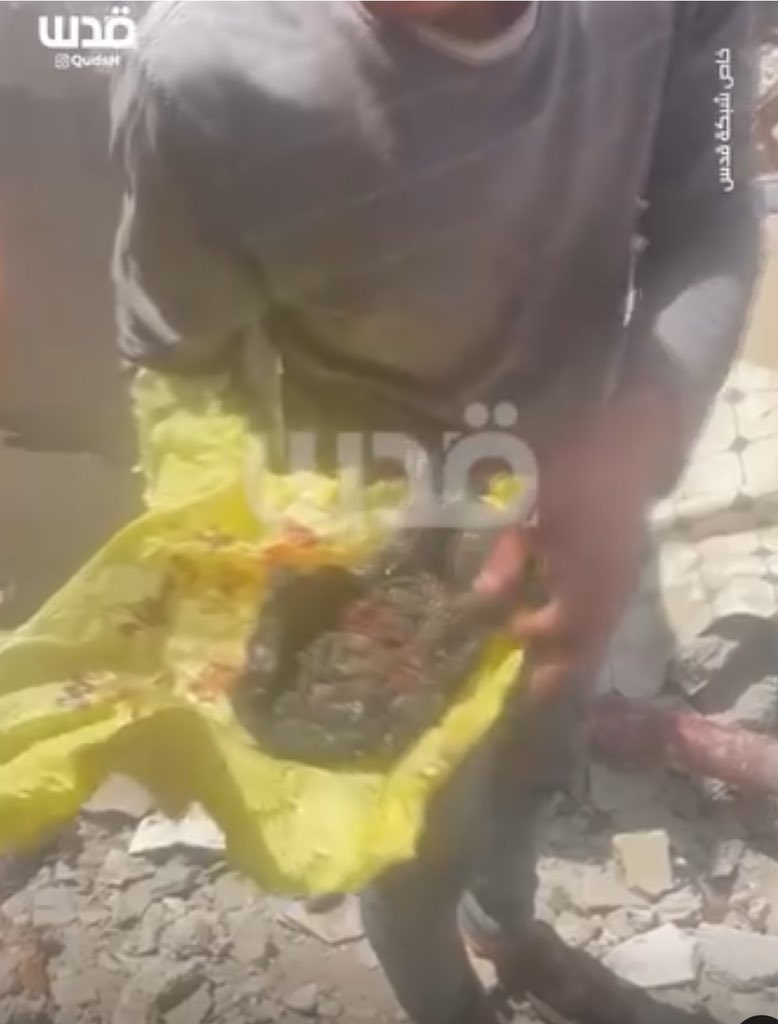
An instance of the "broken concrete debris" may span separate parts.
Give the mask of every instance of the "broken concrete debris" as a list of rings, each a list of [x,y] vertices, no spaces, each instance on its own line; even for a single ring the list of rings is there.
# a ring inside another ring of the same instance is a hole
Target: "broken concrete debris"
[[[758,931],[763,931],[765,928],[771,915],[771,906],[767,899],[759,898],[753,901],[748,907],[746,912],[749,923]]]
[[[121,888],[133,882],[152,876],[154,872],[154,866],[139,858],[132,857],[124,851],[116,848],[109,850],[98,872],[97,879],[99,883],[107,887],[116,888]]]
[[[673,923],[683,927],[698,923],[702,915],[703,907],[703,900],[700,894],[687,886],[664,896],[656,905],[656,913],[661,923]]]
[[[146,789],[129,776],[118,774],[110,775],[83,807],[83,811],[87,817],[99,818],[103,817],[137,821],[143,818],[153,810],[154,804],[153,799]]]
[[[112,922],[118,928],[127,928],[135,925],[144,915],[154,898],[151,880],[145,879],[134,884],[126,890],[119,893],[115,898],[112,911]]]
[[[582,917],[570,911],[563,911],[553,924],[557,933],[566,944],[574,948],[581,948],[586,946],[600,933],[602,926],[601,919],[595,916]]]
[[[43,927],[62,928],[72,923],[78,915],[79,905],[76,894],[70,889],[63,886],[47,886],[34,890],[31,905],[32,920],[35,927]]]
[[[248,880],[229,871],[217,878],[213,885],[212,896],[215,907],[222,912],[225,913],[246,908],[258,897],[259,893],[255,885]]]
[[[83,971],[74,971],[67,969],[59,970],[52,980],[51,993],[53,1001],[61,1012],[70,1014],[86,1006],[96,998],[99,986],[98,980],[95,976],[97,970],[86,965]]]
[[[657,988],[686,985],[695,981],[698,969],[696,940],[671,924],[666,924],[626,941],[609,952],[603,962],[620,978],[642,988]]]
[[[210,988],[207,984],[202,984],[190,995],[164,1015],[164,1024],[203,1024],[210,1016],[213,1004]]]
[[[587,866],[582,873],[573,875],[566,883],[561,883],[570,896],[572,904],[584,912],[604,912],[624,906],[640,906],[644,902],[638,894],[631,891],[617,876],[615,866],[610,864],[603,866]]]
[[[653,775],[644,772],[632,773],[616,770],[602,762],[593,760],[589,767],[589,794],[592,804],[599,810],[608,814],[625,809],[634,809],[649,802],[655,798],[658,790],[658,781]]]
[[[142,916],[139,926],[134,935],[130,940],[129,952],[141,956],[152,955],[159,951],[160,945],[160,938],[166,918],[166,910],[162,902],[155,902],[148,906]]]
[[[363,937],[364,933],[358,900],[352,896],[339,901],[337,905],[321,912],[312,912],[304,904],[293,902],[284,905],[279,915],[281,923],[312,936],[325,944],[335,946],[357,941]]]
[[[720,678],[726,671],[738,648],[738,640],[722,637],[714,633],[710,632],[688,641],[676,657],[670,669],[671,678],[690,698],[694,698],[710,685],[712,679]]]
[[[674,882],[672,865],[670,857],[670,844],[668,834],[662,830],[618,834],[613,837],[613,850],[622,867],[627,885],[632,888],[650,897],[658,897],[672,888]]]
[[[314,983],[308,983],[295,990],[283,997],[283,1003],[287,1008],[304,1016],[314,1016],[317,1012],[320,996],[320,990],[318,985]]]
[[[730,714],[753,685],[772,679],[775,675],[778,644],[778,625],[770,618],[743,614],[728,616],[715,621],[706,632],[685,645],[676,662],[671,677],[682,687],[698,709],[706,714]],[[743,709],[749,707],[747,699]]]
[[[172,1010],[195,992],[203,984],[200,968],[192,964],[174,964],[160,958],[145,963],[126,983],[119,996],[112,1024],[156,1024],[160,1013],[165,1014]]]
[[[28,999],[34,1000],[47,997],[49,993],[49,978],[47,968],[47,957],[40,932],[26,925],[17,925],[0,915],[0,1004],[12,995],[21,995]]]
[[[233,916],[230,929],[231,953],[240,963],[248,966],[260,964],[271,956],[274,948],[269,933],[267,924],[257,912],[249,910],[239,915]]]
[[[195,886],[199,877],[199,872],[195,866],[187,864],[179,859],[175,858],[157,869],[150,880],[150,885],[153,898],[158,899],[169,897],[180,897],[189,895]]]
[[[356,956],[360,964],[371,970],[376,968],[379,964],[378,958],[368,940],[362,940],[355,944],[355,950]]]
[[[714,848],[708,877],[716,881],[726,881],[734,875],[744,851],[745,847],[744,840],[737,838],[729,838],[718,841]]]
[[[210,915],[203,912],[185,911],[173,919],[163,935],[163,945],[173,957],[183,960],[200,956],[207,956],[212,949],[215,939],[215,930],[214,923]]]
[[[31,917],[31,911],[32,895],[28,889],[23,889],[18,892],[8,897],[0,907],[0,917],[3,917],[14,923],[28,921]]]
[[[160,813],[151,815],[140,822],[131,842],[129,852],[134,855],[156,853],[183,848],[211,854],[222,854],[225,849],[225,839],[222,831],[200,805],[194,803],[186,815],[179,819],[171,819]]]
[[[751,685],[741,694],[732,708],[719,714],[718,719],[722,724],[737,726],[761,732],[778,732],[778,677],[773,676]]]
[[[711,977],[738,991],[751,991],[778,984],[778,936],[757,934],[720,925],[705,924],[700,927],[698,934],[705,970]]]
[[[656,925],[656,913],[652,907],[620,907],[607,914],[603,921],[603,931],[614,940],[621,941],[648,930]]]

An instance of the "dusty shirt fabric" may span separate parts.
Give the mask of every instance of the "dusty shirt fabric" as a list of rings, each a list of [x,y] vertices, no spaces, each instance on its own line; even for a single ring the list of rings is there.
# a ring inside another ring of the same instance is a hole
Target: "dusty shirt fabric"
[[[523,44],[474,63],[401,24],[371,19],[357,3],[202,3],[156,3],[142,25],[140,45],[117,80],[113,97],[114,146],[126,174],[126,197],[114,260],[121,350],[128,361],[188,373],[236,366],[256,408],[278,409],[297,425],[315,412],[340,428],[395,428],[413,418],[432,427],[457,428],[468,403],[510,401],[519,412],[517,427],[531,443],[541,443],[578,410],[629,378],[659,374],[703,406],[724,375],[740,331],[755,271],[756,233],[748,174],[750,68],[746,50],[746,3],[540,3]],[[715,52],[731,50],[733,191],[723,191],[715,148],[713,96],[723,92]],[[624,330],[625,304],[632,270],[639,293],[629,332]],[[640,233],[648,242],[635,266],[635,238]]]

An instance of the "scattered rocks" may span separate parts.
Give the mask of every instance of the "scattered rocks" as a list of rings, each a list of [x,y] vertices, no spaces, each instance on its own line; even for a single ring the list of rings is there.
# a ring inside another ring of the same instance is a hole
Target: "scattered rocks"
[[[758,990],[766,986],[778,984],[778,936],[762,935],[723,926],[706,924],[700,927],[698,934],[706,971],[710,976],[737,991]]]
[[[590,844],[590,832],[594,829],[593,821],[599,809],[586,807],[576,810],[578,803],[565,807],[565,813],[550,813],[548,817],[543,816],[538,824],[538,834],[544,848],[552,852],[584,859],[591,853]]]
[[[362,940],[355,945],[356,955],[359,963],[371,970],[377,968],[379,964],[378,958],[368,940]]]
[[[619,880],[612,865],[601,867],[590,866],[585,869],[580,877],[580,886],[568,889],[573,903],[582,910],[589,912],[601,912],[623,907],[642,906],[643,900]]]
[[[660,922],[681,925],[692,925],[698,923],[702,915],[703,907],[703,900],[700,894],[689,887],[684,887],[663,897],[657,905],[656,910]]]
[[[212,991],[213,1001],[213,1013],[215,1020],[222,1024],[223,1019],[235,1016],[241,1021],[249,1021],[253,1024],[258,1015],[257,1009],[267,1005],[271,997],[270,991],[271,985],[266,972],[250,970],[232,960],[222,965],[214,975],[218,982]]]
[[[284,1015],[280,1007],[274,1001],[257,998],[250,1001],[225,1013],[218,1014],[215,1019],[220,1024],[247,1024],[247,1020],[254,1024],[276,1024],[282,1022],[287,1024],[288,1015]]]
[[[701,694],[710,684],[712,679],[719,677],[725,673],[738,648],[737,639],[723,637],[715,633],[707,633],[689,641],[678,655],[671,669],[671,677],[691,699]]]
[[[50,959],[56,957],[56,970],[63,968],[78,972],[82,971],[86,966],[96,963],[101,937],[82,928],[72,928],[55,935],[51,932],[45,933],[46,947]]]
[[[778,732],[778,677],[772,676],[750,686],[739,697],[732,708],[721,713],[718,718],[723,724],[734,725],[760,732]]]
[[[256,965],[264,961],[271,955],[273,948],[268,929],[267,924],[257,911],[246,911],[234,920],[230,935],[232,943],[231,950],[233,956],[242,964],[247,966]]]
[[[693,983],[698,973],[696,940],[687,935],[672,924],[666,924],[628,940],[607,954],[604,963],[620,978],[642,988],[659,988]]]
[[[343,899],[336,906],[322,912],[311,912],[305,905],[293,902],[286,905],[279,915],[280,922],[308,934],[329,945],[335,946],[357,941],[365,936],[358,901],[354,896]]]
[[[51,1019],[46,1009],[46,1003],[43,998],[33,999],[22,996],[14,996],[0,1001],[0,1024],[51,1024]]]
[[[629,773],[617,771],[598,761],[593,761],[589,768],[589,792],[592,803],[600,810],[608,814],[626,808],[633,808],[648,803],[655,798],[658,791],[658,782],[655,776],[645,773]]]
[[[150,812],[154,807],[153,799],[146,789],[128,776],[115,773],[106,780],[83,807],[83,811],[88,817],[138,821]]]
[[[31,894],[28,890],[23,889],[9,897],[0,907],[0,914],[12,922],[25,921],[31,919]]]
[[[778,648],[778,625],[768,618],[739,614],[719,619],[704,634],[685,645],[673,675],[699,710],[707,714],[730,714],[752,686],[772,677],[775,672],[775,653]]]
[[[127,928],[136,924],[143,916],[154,899],[153,887],[151,880],[144,880],[134,884],[127,890],[119,893],[114,902],[112,916],[113,924],[119,928]]]
[[[552,918],[571,908],[575,905],[568,890],[558,884],[554,884],[551,888],[547,895],[547,902]]]
[[[53,877],[54,882],[63,885],[80,885],[83,880],[83,876],[71,866],[63,861],[60,861],[54,866]]]
[[[173,1009],[164,1015],[164,1024],[202,1024],[210,1015],[213,1004],[210,988],[203,984]]]
[[[778,988],[755,993],[739,994],[734,997],[735,1015],[734,1020],[746,1022],[761,1015],[766,1018],[767,1024],[771,1024],[778,1009]],[[753,1022],[753,1024],[765,1024],[765,1022]]]
[[[94,975],[98,972],[95,968],[85,964],[82,971],[74,971],[66,969],[60,969],[53,976],[51,986],[51,994],[54,1002],[61,1013],[76,1015],[80,1009],[89,1005],[96,997],[100,986]]]
[[[162,903],[151,903],[143,914],[139,927],[129,946],[129,951],[137,955],[145,956],[154,954],[159,951],[161,934],[166,918],[166,910]]]
[[[180,897],[189,895],[196,884],[199,874],[197,868],[177,858],[159,868],[154,874],[150,882],[151,891],[153,898],[158,899],[169,897]]]
[[[213,901],[218,910],[225,913],[246,908],[256,899],[258,893],[255,885],[248,880],[232,873],[226,873],[215,881],[213,887]]]
[[[771,916],[771,906],[767,899],[762,898],[758,898],[749,905],[747,911],[747,918],[750,924],[758,931],[764,930]]]
[[[164,936],[164,944],[172,955],[180,959],[207,955],[213,949],[215,934],[214,924],[209,914],[193,911],[177,917],[166,930]]]
[[[141,821],[131,841],[129,851],[133,855],[156,853],[184,848],[212,855],[224,853],[225,847],[225,839],[222,831],[199,804],[194,804],[183,818],[173,820],[160,813],[151,815]]]
[[[287,1008],[304,1016],[315,1016],[317,1012],[320,996],[320,990],[318,985],[314,983],[309,983],[295,990],[289,994],[283,997],[283,1003]]]
[[[46,954],[40,934],[28,926],[19,926],[0,916],[0,1005],[10,996],[18,995],[34,1000],[47,997],[49,992],[49,983]]]
[[[600,932],[602,923],[599,918],[591,917],[584,918],[569,911],[565,911],[554,921],[554,927],[557,933],[565,943],[573,948],[582,948],[591,942]]]
[[[129,980],[120,993],[111,1024],[156,1024],[160,1013],[165,1014],[177,1007],[200,987],[202,980],[198,967],[194,965],[173,964],[162,959],[156,959],[141,967]]]
[[[617,941],[622,941],[633,936],[637,933],[645,932],[656,924],[656,915],[652,907],[621,907],[610,912],[603,921],[603,926],[606,933]]]
[[[734,874],[739,864],[745,848],[745,842],[739,838],[728,838],[718,841],[715,845],[708,874],[711,879],[719,882],[729,880]]]
[[[325,996],[318,1001],[316,1012],[321,1018],[326,1019],[337,1020],[341,1018],[343,1012],[343,1008],[341,1004],[338,1000],[331,997]]]
[[[667,833],[662,830],[653,830],[644,832],[624,833],[613,836],[613,849],[623,868],[627,885],[634,889],[651,897],[656,897],[673,887],[673,871],[670,856],[670,845]]]
[[[104,861],[99,870],[98,879],[101,884],[110,888],[122,888],[134,882],[148,877],[154,874],[154,867],[143,860],[131,856],[123,851],[116,849],[110,849],[107,854]]]
[[[81,910],[79,921],[86,927],[92,927],[96,925],[102,925],[105,923],[106,915],[104,908],[97,906],[87,906]]]
[[[79,913],[79,899],[71,889],[60,886],[53,886],[33,889],[31,903],[31,911],[34,927],[43,927],[62,928],[72,923],[77,917]]]

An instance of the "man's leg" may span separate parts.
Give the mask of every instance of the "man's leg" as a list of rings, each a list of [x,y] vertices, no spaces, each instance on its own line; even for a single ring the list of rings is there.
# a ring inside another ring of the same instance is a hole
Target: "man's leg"
[[[363,920],[368,937],[403,1009],[415,1024],[490,1024],[495,1020],[485,994],[471,966],[458,925],[457,910],[459,900],[474,871],[484,826],[485,796],[491,775],[494,745],[488,740],[467,760],[433,803],[417,859],[386,872],[362,897]]]
[[[453,877],[441,878],[440,872],[427,863],[417,861],[393,871],[364,894],[362,900],[363,918],[366,932],[400,1004],[414,1024],[488,1024],[492,1019],[485,994],[470,964],[457,922],[457,905],[463,888]]]
[[[460,907],[460,919],[465,936],[476,950],[497,960],[502,950],[512,956],[534,920],[534,904],[537,885],[535,835],[538,817],[552,793],[568,785],[581,753],[581,688],[573,683],[564,695],[545,704],[530,708],[519,698],[504,717],[496,744],[490,795],[491,804],[486,820],[478,868]]]

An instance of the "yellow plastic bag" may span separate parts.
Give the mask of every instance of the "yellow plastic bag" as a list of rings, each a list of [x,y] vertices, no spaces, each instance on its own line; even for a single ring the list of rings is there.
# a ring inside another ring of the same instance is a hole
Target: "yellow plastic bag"
[[[239,418],[226,411],[213,389],[142,373],[134,390],[149,511],[117,534],[30,622],[0,643],[0,850],[23,846],[74,814],[109,772],[123,771],[145,784],[169,813],[180,813],[192,800],[200,801],[223,828],[231,861],[268,890],[303,893],[356,890],[389,865],[413,857],[428,800],[498,715],[519,670],[521,655],[498,637],[455,705],[388,773],[336,772],[276,760],[262,753],[233,717],[228,695],[243,663],[245,641],[254,623],[269,565],[282,561],[298,564],[356,564],[379,543],[401,497],[397,487],[378,485],[368,493],[369,513],[347,523],[336,512],[337,481],[317,474],[260,475],[263,518],[250,505],[246,467],[262,455]]]

